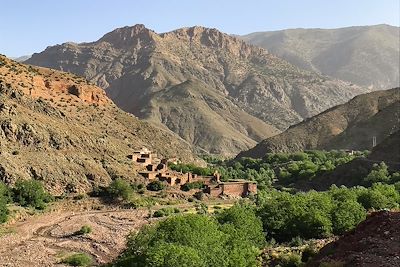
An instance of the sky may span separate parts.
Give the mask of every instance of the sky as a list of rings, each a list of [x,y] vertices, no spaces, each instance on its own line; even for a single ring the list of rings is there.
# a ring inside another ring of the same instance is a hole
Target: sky
[[[0,25],[0,53],[12,57],[22,56],[42,51],[48,46],[71,41],[75,42],[94,41],[98,39],[106,33],[118,27],[141,24],[157,32],[166,32],[182,27],[187,27],[197,25],[215,28],[230,34],[245,34],[258,31],[266,31],[293,28],[334,28],[365,25],[386,24],[400,26],[400,0],[394,0],[140,0],[1,0],[0,7],[0,17],[2,21]]]

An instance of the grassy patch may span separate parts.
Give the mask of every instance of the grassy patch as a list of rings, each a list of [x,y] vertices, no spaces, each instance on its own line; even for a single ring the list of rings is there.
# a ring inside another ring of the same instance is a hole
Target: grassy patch
[[[92,257],[85,253],[77,253],[66,257],[60,262],[71,266],[88,266],[92,264]]]

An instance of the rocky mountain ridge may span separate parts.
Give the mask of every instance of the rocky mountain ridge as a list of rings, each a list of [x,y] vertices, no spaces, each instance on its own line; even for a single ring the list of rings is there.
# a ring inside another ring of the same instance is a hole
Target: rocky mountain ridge
[[[263,138],[276,134],[276,129],[283,130],[289,126],[333,106],[344,102],[356,95],[366,91],[365,89],[337,80],[311,72],[303,71],[261,48],[246,43],[241,40],[216,30],[196,26],[159,34],[139,24],[132,27],[123,27],[108,33],[95,42],[78,44],[70,43],[49,47],[44,51],[34,55],[26,63],[67,71],[81,75],[106,90],[108,96],[122,109],[164,127],[171,129],[202,151],[232,155],[243,149],[248,149]],[[239,117],[237,124],[246,126],[224,132],[221,128],[221,124],[205,123],[207,128],[218,134],[214,141],[202,133],[202,128],[189,126],[178,119],[182,117],[195,118],[199,109],[181,109],[179,100],[185,95],[175,95],[174,115],[169,114],[172,109],[160,113],[159,105],[152,105],[152,99],[155,94],[160,103],[168,103],[167,94],[159,92],[178,86],[187,86],[187,81],[192,81],[198,93],[207,97],[210,102],[225,102],[228,107],[223,114],[212,107],[200,110],[204,118],[218,115],[223,124],[232,128],[232,122],[223,118],[236,116],[228,110],[242,110],[248,115]],[[163,116],[175,120],[168,123],[161,120]],[[213,92],[211,101],[209,92]],[[254,135],[255,131],[261,134]]]
[[[334,29],[290,29],[277,31],[263,32],[257,32],[239,37],[247,42],[263,47],[272,53],[303,69],[314,71],[356,84],[363,87],[368,87],[374,90],[381,90],[400,86],[399,79],[400,61],[400,28],[393,26],[382,24],[383,25],[362,26],[358,26]]]

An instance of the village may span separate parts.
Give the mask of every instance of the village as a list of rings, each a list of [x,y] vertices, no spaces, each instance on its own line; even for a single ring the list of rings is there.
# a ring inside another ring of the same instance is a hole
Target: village
[[[241,180],[230,180],[224,182],[220,180],[220,175],[217,171],[211,176],[202,176],[191,173],[184,173],[171,170],[168,167],[168,163],[177,164],[177,159],[159,159],[156,154],[146,148],[141,149],[133,152],[129,157],[134,163],[139,165],[142,170],[138,173],[143,176],[149,183],[157,180],[163,182],[172,187],[179,188],[183,185],[196,182],[203,183],[204,186],[200,190],[211,197],[220,197],[224,196],[231,197],[246,197],[252,194],[257,194],[257,184],[255,181]]]

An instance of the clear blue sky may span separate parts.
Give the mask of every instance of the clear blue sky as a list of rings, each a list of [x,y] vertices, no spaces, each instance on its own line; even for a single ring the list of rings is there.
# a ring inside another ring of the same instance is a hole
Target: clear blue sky
[[[276,30],[290,28],[334,28],[359,25],[389,24],[399,26],[399,0],[144,0],[140,1],[136,0],[2,0],[0,4],[0,53],[9,56],[18,56],[42,51],[47,46],[72,41],[77,42],[97,40],[101,36],[117,27],[141,23],[158,32],[166,32],[180,27],[198,25],[217,28],[227,33],[236,34],[243,34],[258,31]]]

